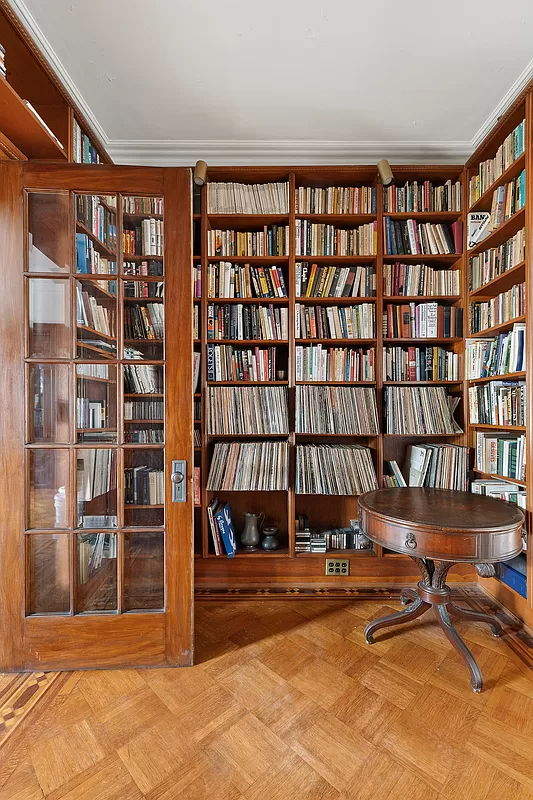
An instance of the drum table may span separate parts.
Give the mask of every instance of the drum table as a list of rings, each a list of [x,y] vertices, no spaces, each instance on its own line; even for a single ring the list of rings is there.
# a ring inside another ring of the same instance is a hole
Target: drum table
[[[501,624],[492,616],[459,608],[451,602],[451,592],[446,582],[447,573],[455,563],[473,563],[481,573],[479,566],[512,559],[522,551],[521,531],[525,516],[518,507],[493,498],[465,492],[422,488],[395,488],[371,491],[362,495],[359,500],[361,530],[372,541],[384,547],[409,556],[415,561],[422,575],[416,591],[404,588],[400,596],[404,605],[412,601],[404,610],[373,621],[366,626],[365,639],[371,645],[373,636],[378,629],[412,621],[432,608],[439,624],[449,640],[460,654],[469,671],[473,691],[480,692],[483,685],[482,674],[472,654],[453,626],[450,616],[470,621],[487,622],[494,636],[502,635]]]

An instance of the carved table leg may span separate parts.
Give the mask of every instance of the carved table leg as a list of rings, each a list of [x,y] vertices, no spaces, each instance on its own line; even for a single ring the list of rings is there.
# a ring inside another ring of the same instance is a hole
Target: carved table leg
[[[404,605],[408,605],[410,601],[415,601],[418,597],[416,590],[408,589],[410,588],[406,588],[401,590],[400,597],[400,602]]]
[[[503,634],[503,629],[499,621],[489,614],[467,610],[457,607],[454,603],[450,602],[448,605],[448,611],[452,616],[472,622],[479,621],[489,625],[493,636],[498,637]]]
[[[448,613],[446,606],[435,604],[434,609],[437,619],[447,638],[459,653],[470,673],[471,681],[471,685],[474,692],[479,693],[483,686],[483,681],[482,674],[472,654],[453,626]]]
[[[399,625],[417,618],[426,612],[432,606],[428,603],[424,602],[421,598],[417,596],[416,600],[408,607],[403,610],[381,618],[369,623],[365,628],[365,638],[367,643],[371,644],[373,641],[373,633],[383,627]]]

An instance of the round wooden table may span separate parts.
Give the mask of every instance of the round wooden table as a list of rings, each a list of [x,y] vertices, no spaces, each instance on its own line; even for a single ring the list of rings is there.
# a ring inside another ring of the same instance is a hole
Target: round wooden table
[[[361,529],[368,538],[384,547],[409,556],[415,561],[422,575],[417,591],[406,589],[401,592],[402,604],[411,603],[406,609],[370,622],[365,629],[365,640],[371,645],[375,630],[412,621],[433,607],[438,622],[449,640],[460,654],[469,671],[473,691],[480,692],[483,685],[482,674],[472,654],[453,626],[449,615],[470,621],[479,621],[489,623],[494,637],[502,634],[501,624],[492,616],[459,608],[451,602],[451,592],[446,582],[447,573],[455,563],[489,564],[513,558],[522,551],[521,531],[525,517],[518,507],[496,499],[465,492],[424,488],[396,488],[370,491],[359,498],[359,513]]]

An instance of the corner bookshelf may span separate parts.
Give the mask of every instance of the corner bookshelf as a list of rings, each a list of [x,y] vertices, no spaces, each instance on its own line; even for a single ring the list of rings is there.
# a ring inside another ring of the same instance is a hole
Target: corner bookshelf
[[[382,486],[387,461],[396,460],[403,467],[409,445],[423,443],[466,445],[463,363],[464,335],[425,339],[384,337],[382,321],[386,306],[431,302],[464,312],[467,284],[462,242],[459,253],[436,255],[388,255],[384,246],[385,216],[402,223],[408,220],[451,226],[454,222],[464,223],[465,191],[462,166],[393,166],[397,186],[413,182],[431,181],[435,186],[459,182],[461,206],[457,211],[384,212],[383,191],[374,166],[350,167],[266,168],[210,168],[209,181],[219,183],[263,184],[281,182],[288,183],[288,214],[210,214],[207,203],[207,186],[200,190],[193,218],[194,241],[193,266],[201,266],[202,298],[193,302],[200,307],[199,340],[193,348],[202,355],[198,390],[202,403],[201,448],[195,452],[195,463],[201,466],[201,506],[195,510],[195,570],[197,587],[286,584],[293,585],[325,583],[325,557],[350,558],[351,576],[362,582],[415,579],[409,558],[392,558],[382,548],[296,552],[296,522],[298,515],[307,515],[312,528],[344,528],[358,518],[358,495],[301,494],[296,492],[296,450],[299,445],[338,444],[361,445],[369,449],[378,485]],[[207,349],[209,344],[247,345],[246,340],[208,340],[207,326],[209,304],[287,308],[289,339],[253,341],[253,345],[277,348],[276,380],[260,383],[207,380]],[[288,392],[289,426],[287,434],[251,435],[208,434],[207,424],[207,390],[215,385],[238,386],[286,386]],[[237,441],[287,441],[289,450],[289,487],[282,491],[207,491],[207,481],[216,442]],[[295,415],[297,388],[309,386],[322,387],[364,386],[375,390],[379,432],[370,434],[297,433]],[[455,418],[465,433],[427,434],[386,434],[384,423],[384,392],[388,386],[442,386],[450,395],[461,398]],[[238,538],[242,529],[244,512],[266,513],[266,524],[280,528],[280,549],[274,552],[238,550],[235,559],[215,555],[206,509],[213,497],[230,504]],[[279,268],[282,272],[288,296],[275,298],[208,298],[208,269],[219,261]],[[297,380],[297,348],[318,345],[374,351],[374,374],[367,381]],[[395,381],[383,379],[383,349],[390,346],[427,345],[458,355],[458,375],[451,380]],[[325,297],[298,297],[296,293],[297,265],[303,262],[332,267],[369,267],[375,270],[375,292],[369,296]],[[345,309],[365,305],[374,308],[374,331],[363,338],[295,337],[296,307]],[[349,230],[365,225],[375,226],[376,246],[368,255],[297,255],[296,236],[302,224],[333,225],[338,230]],[[458,271],[457,291],[452,294],[404,296],[384,295],[383,266],[399,261],[409,265],[424,264],[437,270]],[[288,228],[288,252],[279,256],[214,256],[208,249],[208,233],[214,230],[246,233],[277,225]],[[296,192],[300,187],[310,189],[371,187],[375,193],[375,208],[369,213],[305,213],[297,210]],[[471,569],[467,566],[457,571],[461,576],[470,575]],[[328,577],[327,582],[341,580]]]
[[[468,314],[465,337],[479,340],[518,335],[520,329],[525,328],[523,362],[516,368],[467,380],[465,388],[465,403],[467,407],[467,441],[472,450],[473,479],[479,481],[494,480],[526,494],[521,500],[526,519],[523,553],[507,565],[497,567],[497,578],[480,579],[486,589],[501,602],[530,625],[532,619],[533,597],[533,560],[531,556],[531,522],[533,482],[531,472],[531,425],[532,421],[530,375],[533,368],[531,330],[528,311],[531,303],[532,267],[530,241],[533,219],[533,209],[531,200],[533,167],[532,140],[533,110],[531,92],[523,92],[468,161],[465,168],[465,184],[468,212],[491,212],[496,193],[523,177],[524,201],[480,242],[466,252],[466,271],[473,274],[466,287]],[[479,414],[469,401],[468,390],[477,386],[478,393],[496,391],[501,382],[507,383],[507,391],[525,394],[525,419],[500,419],[478,422]],[[478,437],[488,439],[500,437],[524,437],[525,475],[513,472],[511,460],[504,462],[503,451],[497,461],[479,463],[476,448]],[[520,306],[508,308],[504,316],[489,320],[489,326],[480,326],[473,317],[478,307],[471,304],[498,303],[501,308],[512,292],[520,296],[519,286],[523,286]],[[498,265],[480,279],[472,260],[480,255],[479,261],[492,265],[491,256],[480,256],[493,248],[500,248]],[[492,178],[471,195],[469,188],[483,172]],[[498,167],[492,175],[486,166],[493,158]],[[503,148],[503,158],[497,157]],[[502,460],[506,466],[501,470]]]

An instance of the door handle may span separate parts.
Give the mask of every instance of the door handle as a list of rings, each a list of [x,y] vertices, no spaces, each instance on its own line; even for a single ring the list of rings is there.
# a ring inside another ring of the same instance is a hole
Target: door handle
[[[185,460],[173,460],[170,478],[172,486],[172,502],[186,502],[186,486],[187,464]]]

